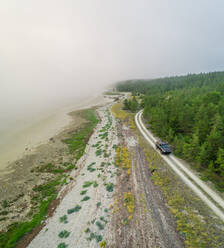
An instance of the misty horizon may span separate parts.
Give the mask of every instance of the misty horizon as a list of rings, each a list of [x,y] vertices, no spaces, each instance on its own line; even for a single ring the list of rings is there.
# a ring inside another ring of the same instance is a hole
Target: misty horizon
[[[98,0],[90,1],[32,1],[23,0],[19,1],[1,2],[0,15],[1,38],[0,45],[1,59],[0,97],[1,101],[0,108],[2,126],[7,121],[15,119],[15,115],[22,117],[26,115],[32,116],[31,112],[36,113],[59,108],[78,98],[82,98],[101,92],[114,82],[136,78],[144,79],[222,70],[224,62],[224,52],[223,41],[224,35],[221,31],[224,24],[223,9],[224,3],[220,1],[193,1],[181,2],[176,0],[170,1],[123,1],[103,2]]]

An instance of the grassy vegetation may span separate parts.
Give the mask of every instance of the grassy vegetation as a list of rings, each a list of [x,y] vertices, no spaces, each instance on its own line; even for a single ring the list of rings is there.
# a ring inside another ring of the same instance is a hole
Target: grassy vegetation
[[[80,195],[83,195],[87,193],[87,190],[84,190],[80,192]]]
[[[118,119],[122,120],[126,120],[128,118],[128,114],[127,112],[123,110],[123,105],[120,101],[120,103],[114,104],[111,108],[111,110],[114,116]]]
[[[135,208],[134,199],[134,197],[132,193],[130,192],[124,192],[124,204],[123,202],[124,207],[126,207],[128,211],[129,214],[128,219],[129,220],[133,219],[132,218],[133,213]]]
[[[68,172],[75,168],[76,169],[77,169],[75,164],[65,163],[62,164],[62,166],[51,163],[46,163],[48,164],[43,164],[34,169],[31,170],[31,172],[45,173],[60,174]]]
[[[99,229],[99,230],[103,230],[104,229],[104,225],[99,221],[96,221],[96,224]]]
[[[40,195],[42,199],[45,199],[47,197],[53,196],[52,195],[57,193],[57,188],[56,186],[60,184],[62,177],[63,176],[59,176],[55,179],[57,180],[53,180],[47,183],[37,186],[36,185],[33,189],[33,191],[38,192],[39,192]]]
[[[80,157],[81,158],[84,153],[87,141],[88,141],[89,137],[93,131],[98,122],[98,118],[96,116],[95,110],[93,109],[90,109],[83,111],[81,114],[82,117],[87,120],[87,122],[79,131],[74,133],[71,138],[64,140],[65,143],[68,144],[69,148],[71,153],[74,154],[74,157],[77,161]]]
[[[88,171],[93,172],[96,170],[96,169],[91,166],[88,166],[87,169]]]
[[[27,222],[15,223],[8,227],[8,231],[4,233],[0,233],[0,248],[11,248],[16,246],[18,240],[33,229],[35,227],[41,224],[41,221],[44,219],[49,205],[52,200],[55,199],[56,195],[55,194],[51,196],[46,200],[42,201],[39,208],[39,212],[34,215],[31,221]]]
[[[99,243],[101,240],[102,242],[102,235],[99,235],[96,233],[91,232],[89,237],[85,239],[89,240],[87,241],[92,241],[94,239]]]
[[[67,216],[68,215],[63,215],[63,216],[59,218],[59,222],[62,223],[67,224],[68,223]]]
[[[90,197],[89,196],[85,196],[81,201],[86,201],[90,199]]]
[[[84,182],[84,183],[82,187],[85,188],[89,187],[94,183],[91,181],[88,181]]]
[[[58,174],[65,172],[65,168],[61,167],[56,167],[54,164],[50,163],[46,163],[48,164],[43,164],[38,167],[32,171],[43,173],[45,172],[46,173],[51,173],[55,174],[60,173]]]
[[[125,122],[123,123],[125,124],[131,128],[131,129],[135,129],[136,128],[134,120],[134,114],[130,112],[124,110],[124,104],[120,102],[115,104],[111,107],[111,110],[114,116],[121,121]]]
[[[90,233],[91,232],[90,228],[87,228],[83,231],[86,233]]]
[[[106,248],[107,244],[105,240],[104,240],[100,243],[100,247],[102,248]]]
[[[108,223],[107,219],[106,221],[105,219],[102,215],[100,218],[101,221],[105,222],[103,223]]]
[[[100,148],[96,150],[96,156],[101,156],[102,152],[102,150]]]
[[[75,212],[79,212],[81,208],[81,206],[80,205],[76,205],[74,208],[70,209],[67,210],[67,213],[70,214],[74,213]]]
[[[114,188],[114,184],[113,183],[110,183],[106,184],[106,190],[109,192],[113,192]]]
[[[57,247],[58,248],[67,248],[69,246],[63,242],[64,243],[60,243]]]
[[[66,230],[64,230],[62,231],[57,235],[61,238],[67,238],[70,234],[71,233]]]
[[[128,177],[131,173],[131,166],[130,155],[127,147],[123,146],[117,146],[116,148],[116,152],[115,165],[118,167],[122,168],[122,169],[127,171],[127,173]]]
[[[31,221],[22,222],[18,223],[15,223],[8,227],[8,231],[4,233],[4,232],[0,233],[0,247],[3,248],[8,248],[15,247],[18,240],[37,226],[38,226],[45,217],[47,210],[48,207],[52,200],[56,198],[57,194],[58,186],[59,186],[61,182],[62,176],[58,176],[57,178],[47,183],[34,187],[33,190],[37,194],[33,197],[33,201],[36,201],[39,205],[39,209],[37,213],[33,215],[34,214],[31,214],[32,218]]]
[[[33,197],[32,202],[35,202],[39,207],[31,211],[30,215],[32,219],[30,221],[26,221],[18,223],[14,223],[7,228],[9,229],[5,232],[0,232],[0,248],[11,248],[16,247],[19,240],[33,229],[39,225],[45,218],[47,211],[48,207],[52,201],[52,200],[56,198],[58,190],[62,184],[61,181],[67,174],[63,174],[75,168],[75,166],[67,163],[62,166],[56,166],[52,163],[48,163],[40,166],[37,168],[37,172],[42,173],[50,173],[55,174],[57,177],[47,183],[34,187],[33,190],[35,192],[35,196]],[[95,111],[95,109],[88,109],[81,112],[80,115],[87,121],[82,128],[78,130],[73,133],[71,138],[64,140],[64,141],[68,146],[71,153],[74,154],[74,159],[77,161],[84,153],[86,145],[90,136],[98,121]],[[71,213],[72,211],[76,212],[80,210],[81,206],[77,206],[68,212]],[[62,217],[61,216],[60,221],[67,224],[67,217],[66,215]],[[4,209],[9,206],[8,202],[4,201],[1,204]],[[67,247],[67,244],[62,243],[57,247]],[[59,176],[56,175],[60,174]]]
[[[97,181],[95,181],[94,180],[93,185],[94,188],[98,187],[98,185]]]

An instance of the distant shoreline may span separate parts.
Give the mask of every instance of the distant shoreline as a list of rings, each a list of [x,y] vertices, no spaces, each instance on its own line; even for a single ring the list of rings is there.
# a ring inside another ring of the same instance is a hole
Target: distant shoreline
[[[91,98],[87,98],[80,102],[70,106],[64,109],[58,114],[52,114],[42,119],[29,127],[24,129],[19,132],[9,135],[10,138],[5,140],[4,144],[0,145],[0,174],[4,175],[12,172],[10,168],[10,164],[15,161],[22,158],[24,156],[32,154],[39,145],[44,144],[48,142],[50,138],[60,133],[64,129],[71,123],[72,119],[69,115],[69,112],[74,111],[80,109],[84,109],[92,106],[101,104],[104,100],[103,95],[98,95]]]

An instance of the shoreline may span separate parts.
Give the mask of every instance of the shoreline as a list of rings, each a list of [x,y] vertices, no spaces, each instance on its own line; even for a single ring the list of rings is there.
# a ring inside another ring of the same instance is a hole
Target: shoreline
[[[57,176],[48,173],[45,175],[40,174],[37,169],[39,166],[51,163],[56,163],[61,160],[63,164],[70,160],[69,151],[67,145],[62,142],[68,135],[78,129],[86,121],[76,115],[76,111],[70,124],[62,131],[51,138],[47,143],[41,144],[35,148],[35,150],[10,163],[7,168],[7,173],[0,175],[0,194],[1,212],[5,211],[9,212],[7,214],[0,216],[0,231],[6,230],[7,226],[14,222],[14,220],[23,221],[27,219],[27,215],[32,209],[31,203],[33,196],[33,188],[37,186],[48,182]],[[7,202],[6,207],[3,207],[3,202]]]
[[[18,129],[16,133],[8,136],[11,136],[4,145],[1,145],[0,156],[0,175],[6,175],[12,172],[10,168],[12,163],[22,158],[27,155],[31,155],[35,151],[37,147],[48,142],[50,138],[58,134],[68,127],[72,123],[72,119],[69,115],[70,112],[84,109],[89,108],[93,106],[103,104],[105,100],[104,95],[99,95],[89,98],[84,99],[81,103],[77,103],[71,104],[60,109],[58,113],[53,113],[45,117],[34,123],[30,126],[19,131]]]
[[[101,97],[97,102],[92,101],[92,103],[85,104],[82,109],[67,113],[71,120],[69,124],[52,137],[52,136],[46,141],[44,143],[40,144],[31,151],[29,151],[24,155],[9,164],[5,170],[5,174],[1,172],[0,177],[0,232],[6,230],[8,226],[16,221],[20,222],[26,220],[29,215],[34,211],[32,203],[34,196],[33,189],[39,185],[45,184],[57,178],[60,174],[41,173],[40,168],[49,164],[55,165],[56,167],[63,168],[69,164],[74,167],[76,162],[72,163],[72,157],[67,144],[63,142],[70,137],[73,133],[77,132],[84,127],[86,121],[82,115],[87,109],[98,107],[106,104],[112,99]]]

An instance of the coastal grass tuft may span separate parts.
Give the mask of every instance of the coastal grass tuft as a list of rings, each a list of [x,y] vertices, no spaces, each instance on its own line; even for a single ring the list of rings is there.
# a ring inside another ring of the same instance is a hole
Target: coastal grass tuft
[[[71,233],[66,230],[64,230],[62,231],[57,235],[61,238],[67,238],[70,234]]]
[[[105,248],[107,245],[106,241],[104,239],[100,244],[100,248]]]
[[[95,153],[97,155],[95,156],[100,156],[102,154],[102,150],[101,149],[97,149]]]
[[[107,219],[106,221],[105,219],[102,215],[100,218],[100,220],[106,223],[108,223]]]
[[[91,232],[89,237],[87,239],[88,241],[92,241],[94,239],[99,243],[101,240],[102,242],[102,236],[95,233]]]
[[[81,201],[86,201],[90,199],[90,197],[89,196],[85,196]]]
[[[70,214],[74,213],[75,212],[79,212],[81,208],[82,207],[78,205],[77,204],[74,208],[70,209],[67,210],[67,213]]]
[[[94,188],[98,187],[98,185],[97,181],[95,181],[94,180],[93,185]]]
[[[65,215],[59,218],[59,222],[62,223],[67,224],[68,223],[67,216],[68,215]]]
[[[110,183],[106,184],[106,190],[109,192],[113,192],[114,188],[114,184],[113,183]]]
[[[83,195],[87,193],[87,190],[84,190],[80,192],[80,195]]]
[[[85,188],[90,187],[91,186],[93,182],[91,181],[88,181],[84,182],[84,183],[82,187]]]
[[[93,168],[93,165],[95,165],[95,162],[91,163],[89,166],[88,164],[87,170],[91,172],[93,172],[97,169]]]
[[[84,232],[87,233],[91,232],[90,228],[86,228]]]
[[[104,229],[104,225],[99,221],[97,221],[96,224],[99,229],[99,230],[103,230]]]
[[[69,246],[63,242],[64,243],[60,243],[57,247],[58,248],[67,248]]]

